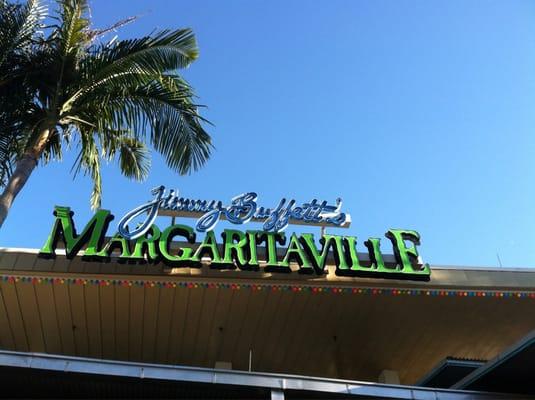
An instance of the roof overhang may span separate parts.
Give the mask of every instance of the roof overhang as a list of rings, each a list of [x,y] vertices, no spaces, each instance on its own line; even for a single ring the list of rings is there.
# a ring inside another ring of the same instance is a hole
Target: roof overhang
[[[430,282],[347,277],[339,277],[332,273],[321,276],[267,273],[261,271],[215,270],[208,267],[168,269],[158,264],[133,265],[129,264],[90,262],[78,257],[70,261],[59,254],[55,260],[39,259],[34,250],[2,250],[0,254],[0,344],[2,349],[151,363],[213,367],[216,361],[232,362],[233,369],[272,372],[375,381],[383,370],[397,370],[402,383],[414,383],[446,357],[491,359],[535,328],[535,272],[530,270],[433,267]]]

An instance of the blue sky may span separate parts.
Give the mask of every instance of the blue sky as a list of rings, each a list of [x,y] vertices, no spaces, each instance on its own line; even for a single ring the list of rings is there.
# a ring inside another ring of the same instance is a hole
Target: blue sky
[[[337,230],[363,239],[382,235],[390,228],[416,229],[422,235],[421,254],[431,264],[498,266],[497,252],[504,266],[535,266],[535,3],[528,1],[268,1],[171,1],[93,0],[91,4],[95,27],[104,27],[122,18],[138,14],[139,20],[118,32],[121,38],[144,35],[155,29],[190,27],[197,33],[201,58],[184,73],[208,108],[203,114],[215,124],[210,129],[216,149],[206,167],[190,176],[179,176],[169,170],[155,153],[150,178],[141,184],[122,178],[113,164],[105,167],[103,207],[117,215],[112,228],[123,213],[149,199],[150,188],[161,184],[177,188],[188,197],[226,200],[244,191],[256,191],[263,206],[273,206],[281,196],[306,201],[314,197],[333,201],[340,195],[354,222],[349,230]],[[51,229],[53,205],[71,205],[80,228],[90,218],[89,197],[92,183],[82,176],[73,181],[70,171],[76,148],[61,162],[38,168],[18,198],[0,232],[0,246],[41,247]],[[159,224],[164,227],[169,221],[161,218]]]

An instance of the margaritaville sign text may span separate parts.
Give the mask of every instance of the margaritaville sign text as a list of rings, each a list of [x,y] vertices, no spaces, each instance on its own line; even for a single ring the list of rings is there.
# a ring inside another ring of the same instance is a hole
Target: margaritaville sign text
[[[268,272],[292,272],[291,262],[298,264],[298,272],[319,275],[326,273],[327,259],[332,255],[338,276],[370,276],[424,280],[429,279],[430,269],[428,264],[419,264],[417,246],[420,242],[420,235],[415,230],[389,229],[385,235],[391,243],[396,261],[395,265],[386,265],[381,251],[379,238],[370,238],[362,243],[368,249],[369,260],[360,260],[357,250],[357,237],[327,234],[323,234],[318,243],[311,233],[286,235],[281,231],[294,221],[306,224],[328,226],[346,226],[350,216],[341,211],[342,200],[338,199],[334,205],[314,200],[299,205],[293,200],[282,199],[276,208],[258,207],[256,194],[251,192],[233,198],[230,205],[224,206],[223,202],[186,199],[178,196],[178,191],[168,191],[162,186],[153,190],[154,199],[129,212],[119,221],[117,234],[107,239],[106,235],[109,224],[114,218],[108,210],[98,210],[79,235],[76,231],[72,212],[69,207],[56,206],[54,211],[55,221],[50,235],[39,254],[44,257],[54,257],[57,245],[60,241],[64,243],[67,258],[73,258],[84,248],[83,258],[94,260],[110,260],[112,256],[117,256],[119,262],[161,262],[172,267],[201,267],[203,258],[210,258],[210,268],[222,269],[261,270]],[[201,215],[194,228],[183,224],[173,224],[162,230],[153,223],[161,210],[196,213]],[[221,217],[238,226],[252,220],[263,221],[263,230],[248,230],[224,229],[219,242],[213,230],[217,222]],[[137,218],[145,216],[134,229],[130,229]],[[196,231],[205,233],[204,238],[198,242]],[[183,242],[178,248],[174,245],[179,238]],[[259,254],[264,254],[263,259],[259,259]]]

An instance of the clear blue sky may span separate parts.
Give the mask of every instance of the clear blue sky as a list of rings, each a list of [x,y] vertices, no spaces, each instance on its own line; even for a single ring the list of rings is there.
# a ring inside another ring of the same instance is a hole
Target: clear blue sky
[[[187,197],[227,199],[245,191],[257,191],[262,205],[273,206],[280,197],[289,196],[305,202],[313,197],[332,201],[341,195],[354,221],[348,233],[364,238],[383,235],[388,228],[418,229],[422,237],[421,255],[432,264],[497,266],[498,251],[504,266],[535,266],[535,4],[531,1],[250,1],[169,1],[95,0],[91,2],[95,27],[104,27],[124,17],[139,15],[138,21],[119,32],[120,38],[145,34],[157,28],[193,27],[201,50],[200,59],[183,73],[196,89],[202,103],[210,107],[204,114],[216,125],[210,129],[217,150],[203,171],[184,177],[173,174],[155,154],[149,180],[140,184],[121,177],[113,164],[104,169],[104,206],[118,217],[149,198],[149,189],[160,184],[179,188]],[[0,234],[1,246],[40,247],[51,229],[53,205],[71,205],[78,226],[83,226],[92,213],[89,207],[90,183],[84,176],[73,181],[70,171],[75,150],[62,161],[38,169],[17,200]]]

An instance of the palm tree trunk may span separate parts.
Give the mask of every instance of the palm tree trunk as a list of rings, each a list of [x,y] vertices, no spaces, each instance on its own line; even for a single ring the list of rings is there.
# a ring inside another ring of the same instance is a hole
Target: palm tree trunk
[[[50,128],[43,128],[35,144],[23,154],[21,158],[16,163],[16,167],[7,184],[1,196],[0,194],[0,227],[2,226],[13,203],[13,202],[18,194],[24,186],[35,168],[49,138],[50,132]]]

